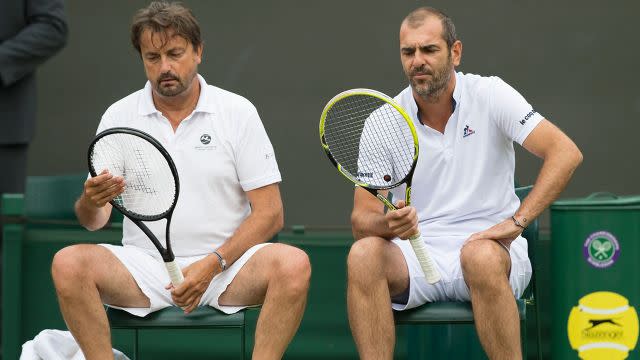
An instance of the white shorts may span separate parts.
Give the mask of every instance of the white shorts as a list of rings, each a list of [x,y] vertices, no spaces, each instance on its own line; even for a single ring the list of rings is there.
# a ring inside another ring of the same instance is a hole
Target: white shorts
[[[142,291],[150,300],[150,308],[124,308],[105,304],[111,307],[124,310],[136,316],[143,317],[151,313],[170,306],[175,306],[170,293],[165,287],[170,281],[166,268],[160,254],[156,252],[151,254],[147,251],[134,246],[120,246],[108,244],[99,244],[111,251],[127,268]],[[235,313],[252,305],[242,306],[223,306],[218,303],[218,298],[226,289],[243,266],[257,250],[272,243],[262,243],[252,247],[223,272],[215,276],[200,300],[199,306],[208,305],[228,314]],[[174,258],[179,267],[183,268],[205,257],[206,255]]]
[[[466,239],[458,237],[435,237],[430,239],[426,246],[437,268],[440,272],[442,280],[434,284],[429,284],[426,280],[416,256],[409,241],[397,239],[392,240],[401,250],[407,263],[410,279],[408,299],[406,304],[392,303],[393,310],[405,310],[414,308],[428,302],[449,301],[470,301],[469,289],[464,280],[460,260],[460,249]],[[522,295],[530,280],[532,273],[531,263],[528,257],[527,240],[522,237],[519,237],[511,243],[510,249],[511,267],[509,281],[514,295],[517,299]],[[435,242],[446,242],[448,246],[444,246],[434,249],[432,245]]]

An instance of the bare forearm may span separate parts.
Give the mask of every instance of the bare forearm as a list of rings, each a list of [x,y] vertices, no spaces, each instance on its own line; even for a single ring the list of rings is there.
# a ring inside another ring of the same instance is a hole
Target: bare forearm
[[[519,218],[526,218],[528,222],[540,215],[560,194],[564,189],[572,176],[575,170],[582,160],[582,155],[576,146],[572,143],[563,147],[561,151],[556,152],[545,159],[538,177],[531,192],[522,203],[515,215]]]
[[[99,175],[90,178],[85,181],[82,195],[76,202],[74,207],[76,215],[80,223],[86,228],[91,231],[102,228],[108,221],[112,210],[112,206],[109,202],[124,192],[124,178],[120,176],[113,177],[107,170],[103,170]]]
[[[354,192],[354,206],[351,215],[352,232],[355,240],[361,239],[365,237],[372,236],[381,237],[387,239],[391,239],[397,236],[393,233],[385,216],[384,205],[367,191],[357,186]],[[388,196],[387,191],[381,195]]]
[[[82,226],[91,231],[97,230],[105,226],[108,221],[110,214],[111,206],[110,204],[100,207],[95,207],[88,204],[81,196],[76,202],[74,208],[77,218]]]
[[[351,216],[352,232],[355,240],[370,236],[375,236],[387,239],[391,239],[395,237],[389,228],[388,224],[383,213],[367,211],[354,211]]]
[[[244,220],[234,233],[217,251],[224,257],[227,262],[228,267],[250,248],[255,245],[266,242],[282,229],[284,220],[282,208],[270,209],[263,211],[254,211]]]

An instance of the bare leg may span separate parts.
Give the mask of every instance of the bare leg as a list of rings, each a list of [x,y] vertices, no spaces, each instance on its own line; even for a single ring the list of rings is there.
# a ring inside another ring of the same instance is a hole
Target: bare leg
[[[146,307],[150,306],[149,300],[141,291],[131,275],[121,262],[107,249],[98,245],[75,245],[60,250],[54,257],[52,267],[52,275],[62,314],[67,325],[87,359],[113,359],[110,330],[103,302],[125,307]]]
[[[469,287],[473,309],[475,324],[481,344],[490,359],[494,360],[521,359],[520,328],[519,316],[514,296],[508,278],[510,267],[510,257],[503,247],[493,240],[475,240],[464,246],[461,252],[461,263],[465,280]]]
[[[283,244],[272,244],[257,251],[243,267],[219,299],[220,305],[244,305],[263,304],[257,323],[252,359],[256,360],[265,359],[281,359],[288,345],[298,328],[305,308],[311,272],[311,268],[308,257],[302,250]]]
[[[401,251],[398,246],[387,240],[375,237],[359,239],[352,245],[348,258],[348,278],[347,301],[350,327],[361,359],[392,359],[395,343],[395,327],[391,305],[391,297],[402,293],[409,285],[409,278],[407,266]]]

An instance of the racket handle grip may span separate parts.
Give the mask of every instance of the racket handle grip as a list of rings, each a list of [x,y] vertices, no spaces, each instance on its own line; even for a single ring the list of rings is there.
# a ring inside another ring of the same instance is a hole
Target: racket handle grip
[[[440,274],[427,251],[426,247],[420,233],[418,233],[410,237],[409,240],[420,264],[423,271],[426,279],[428,283],[433,284],[441,280]]]
[[[181,270],[178,266],[175,261],[170,261],[172,262],[166,262],[165,265],[166,267],[172,283],[174,287],[176,287],[181,284],[184,280],[184,278]]]

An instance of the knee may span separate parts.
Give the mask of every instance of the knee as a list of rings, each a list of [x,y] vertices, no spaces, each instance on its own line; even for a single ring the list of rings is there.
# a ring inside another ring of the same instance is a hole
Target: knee
[[[86,265],[85,253],[82,248],[82,245],[73,245],[59,250],[55,255],[52,262],[51,271],[52,278],[56,289],[63,290],[70,285],[78,282],[82,277],[86,275],[88,266]]]
[[[388,241],[384,239],[376,237],[366,237],[368,238],[363,238],[353,243],[348,254],[347,264],[349,268],[364,266],[370,266],[381,261]]]
[[[384,260],[385,246],[388,245],[388,241],[384,239],[376,237],[366,237],[368,238],[363,238],[353,243],[350,249],[347,260],[347,266],[350,280],[351,279],[358,274],[367,274],[368,279],[375,273],[379,273],[373,270],[381,270],[384,266]]]
[[[510,259],[507,252],[501,246],[492,240],[476,240],[464,246],[460,255],[460,260],[463,273],[465,280],[469,285],[473,284],[477,285],[480,283],[495,283],[496,277],[507,277],[510,266]]]
[[[303,250],[290,246],[284,246],[281,250],[275,267],[274,276],[285,289],[289,293],[293,296],[305,296],[309,288],[311,273],[311,265],[308,256]]]

